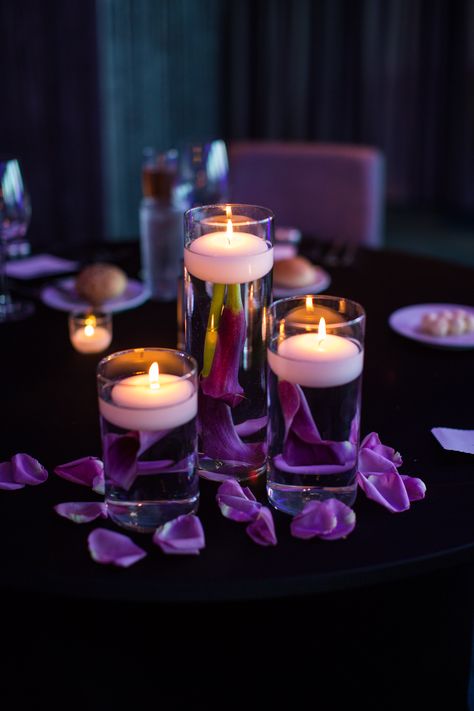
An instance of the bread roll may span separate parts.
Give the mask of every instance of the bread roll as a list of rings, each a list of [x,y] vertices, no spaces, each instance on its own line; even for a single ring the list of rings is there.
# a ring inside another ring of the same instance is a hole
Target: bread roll
[[[298,256],[293,258],[279,260],[275,262],[273,272],[274,283],[279,286],[289,288],[304,287],[312,284],[316,281],[317,275],[315,267],[304,257]]]
[[[96,263],[86,267],[80,272],[76,278],[75,286],[78,295],[92,305],[99,305],[110,299],[116,298],[122,295],[127,285],[127,277],[124,271],[115,265],[104,263]]]

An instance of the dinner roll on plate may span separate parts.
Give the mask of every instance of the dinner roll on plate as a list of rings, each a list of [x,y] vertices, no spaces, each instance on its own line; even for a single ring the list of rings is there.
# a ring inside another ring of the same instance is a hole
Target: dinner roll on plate
[[[122,295],[126,288],[127,284],[127,277],[124,271],[115,265],[104,263],[94,263],[84,268],[78,275],[75,282],[75,287],[78,295],[92,305],[99,305],[108,300],[116,298]]]
[[[274,283],[279,286],[287,288],[291,288],[308,286],[314,284],[317,278],[317,272],[313,264],[307,259],[301,256],[297,256],[292,258],[279,260],[274,263],[273,275]]]

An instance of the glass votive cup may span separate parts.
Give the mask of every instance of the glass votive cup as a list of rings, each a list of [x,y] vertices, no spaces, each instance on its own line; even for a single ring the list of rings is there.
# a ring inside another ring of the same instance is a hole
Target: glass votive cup
[[[102,352],[108,348],[112,340],[112,315],[108,313],[90,311],[86,312],[71,312],[68,319],[70,340],[75,350],[81,353],[98,353]]]
[[[274,507],[293,515],[299,513],[309,501],[335,498],[350,506],[355,502],[357,488],[356,475],[360,430],[361,389],[364,353],[365,312],[359,304],[344,298],[308,295],[282,299],[273,303],[269,310],[269,343],[268,347],[269,399],[267,494]]]
[[[199,487],[197,465],[197,429],[196,425],[198,402],[197,377],[197,363],[192,357],[180,351],[161,348],[140,348],[113,353],[99,363],[97,370],[100,421],[105,481],[105,499],[110,519],[124,528],[141,532],[151,532],[164,523],[181,515],[196,512],[199,499]]]

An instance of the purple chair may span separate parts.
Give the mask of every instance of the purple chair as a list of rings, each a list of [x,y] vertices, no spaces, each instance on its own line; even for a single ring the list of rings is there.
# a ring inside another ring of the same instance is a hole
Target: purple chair
[[[231,196],[233,202],[242,202],[262,205],[274,210],[277,226],[297,227],[305,234],[313,236],[322,241],[380,246],[383,240],[384,184],[384,158],[380,151],[372,147],[342,144],[273,142],[233,142],[229,144]]]

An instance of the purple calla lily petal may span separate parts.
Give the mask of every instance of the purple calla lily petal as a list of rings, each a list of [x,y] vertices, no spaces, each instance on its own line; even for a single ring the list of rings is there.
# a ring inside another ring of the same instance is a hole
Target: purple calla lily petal
[[[139,432],[130,432],[125,435],[120,435],[112,433],[108,433],[104,438],[104,461],[110,480],[116,485],[127,491],[131,488],[138,474],[137,469],[137,459],[140,446]]]
[[[262,546],[277,545],[277,539],[272,514],[269,508],[261,506],[257,516],[246,528],[246,532],[255,543]]]
[[[38,485],[46,481],[48,477],[48,474],[45,468],[35,459],[29,455],[24,453],[18,453],[13,456],[11,460],[14,481],[20,484]]]
[[[76,523],[88,523],[100,517],[107,518],[107,508],[105,503],[97,502],[66,502],[55,505],[54,509],[59,515]]]
[[[336,540],[345,537],[351,533],[355,526],[356,522],[356,517],[354,511],[348,506],[336,499],[333,498],[322,501],[311,501],[304,507],[303,511],[294,518],[291,524],[291,532],[294,537],[305,539],[309,539],[316,536],[326,540]]]
[[[244,490],[236,480],[227,480],[219,487],[216,498],[219,507],[223,516],[234,521],[243,522],[249,522],[256,519],[262,506],[255,498],[252,493],[247,487]]]
[[[405,485],[399,473],[395,469],[392,471],[387,471],[383,473],[361,472],[357,472],[357,482],[367,496],[369,498],[382,505],[393,513],[401,512],[407,510],[410,506],[410,502]]]
[[[11,462],[0,463],[0,489],[9,490],[14,490],[19,489],[24,487],[26,485],[23,483],[19,483],[14,481],[14,471]]]
[[[426,493],[426,486],[424,482],[419,478],[413,477],[406,475],[401,475],[401,477],[405,486],[406,492],[410,501],[410,502],[420,500],[424,498]]]
[[[236,432],[230,407],[224,402],[199,392],[199,418],[202,452],[211,459],[233,460],[250,465],[261,465],[265,460],[264,448],[262,443],[246,443],[242,441]]]
[[[201,522],[197,516],[193,515],[182,515],[158,528],[155,532],[152,539],[155,544],[159,545],[163,552],[168,554],[193,555],[198,555],[200,550],[205,547],[205,537]]]
[[[306,474],[326,475],[335,474],[340,474],[350,470],[353,466],[353,463],[339,465],[337,464],[324,464],[302,465],[299,466],[289,465],[283,455],[278,455],[273,458],[274,464],[281,470],[289,473],[305,475]]]
[[[58,466],[54,469],[54,473],[61,477],[74,483],[90,487],[98,493],[104,493],[104,483],[103,462],[97,458],[89,456],[78,459]]]
[[[397,467],[402,466],[402,458],[399,452],[397,452],[392,448],[382,444],[377,433],[373,432],[365,437],[361,443],[360,448],[362,450],[371,450],[392,462]]]
[[[244,309],[235,310],[228,306],[224,306],[219,324],[217,343],[209,375],[201,379],[201,387],[204,394],[216,399],[222,400],[232,407],[234,407],[241,402],[243,395],[243,390],[238,381],[238,375],[240,359],[245,339],[246,329]]]
[[[255,434],[265,427],[267,426],[268,416],[263,416],[263,417],[252,419],[250,419],[236,425],[235,426],[235,430],[237,434],[241,437],[248,436]]]
[[[121,567],[129,567],[146,556],[146,552],[132,541],[129,537],[111,530],[100,528],[92,530],[88,537],[88,544],[90,555],[96,562],[106,564],[112,564]]]

